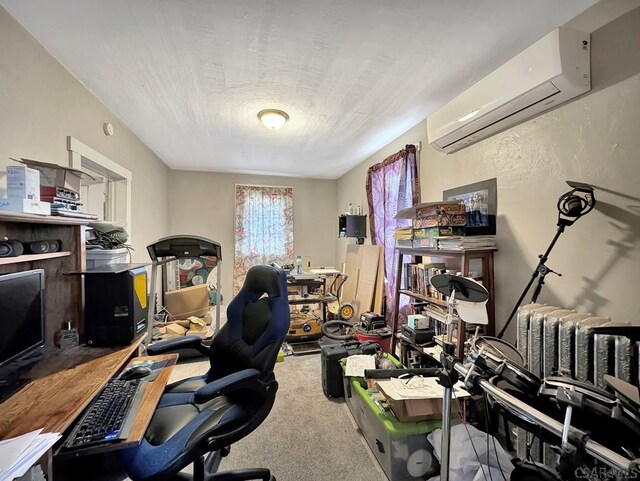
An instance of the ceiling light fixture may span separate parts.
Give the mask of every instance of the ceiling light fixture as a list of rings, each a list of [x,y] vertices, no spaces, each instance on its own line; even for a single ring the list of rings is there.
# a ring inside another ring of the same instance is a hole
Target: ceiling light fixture
[[[264,125],[266,127],[270,129],[275,130],[280,129],[289,119],[289,115],[285,112],[280,110],[274,109],[267,109],[259,112],[257,116]]]

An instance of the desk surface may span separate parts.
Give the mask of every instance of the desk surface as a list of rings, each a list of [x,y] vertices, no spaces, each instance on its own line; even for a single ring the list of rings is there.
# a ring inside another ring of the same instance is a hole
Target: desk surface
[[[0,440],[17,436],[41,428],[46,432],[64,432],[105,385],[135,354],[143,339],[142,336],[131,345],[121,348],[100,348],[79,346],[68,351],[60,352],[50,356],[33,367],[29,373],[30,382],[18,392],[0,405]],[[173,359],[145,392],[139,414],[128,440],[141,439],[144,432],[171,372],[177,355],[156,357]]]

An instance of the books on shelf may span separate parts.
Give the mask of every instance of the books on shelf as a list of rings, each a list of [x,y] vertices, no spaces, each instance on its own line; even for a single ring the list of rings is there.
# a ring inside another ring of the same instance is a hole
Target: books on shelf
[[[424,296],[433,296],[433,294],[430,283],[430,278],[434,275],[442,273],[446,268],[445,263],[407,263],[404,267],[404,283],[405,289]]]
[[[491,235],[485,236],[460,236],[442,237],[438,239],[438,249],[457,250],[461,250],[476,249],[496,247],[496,243],[495,236]]]

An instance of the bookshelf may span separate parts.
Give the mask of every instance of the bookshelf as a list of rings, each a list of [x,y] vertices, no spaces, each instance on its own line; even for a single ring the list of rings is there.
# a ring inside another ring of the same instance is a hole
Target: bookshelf
[[[495,329],[494,265],[494,253],[498,250],[494,248],[488,248],[468,250],[460,250],[400,247],[396,249],[398,259],[396,276],[397,282],[395,296],[395,311],[392,318],[392,328],[396,334],[400,329],[399,320],[399,307],[400,295],[406,295],[414,301],[423,302],[441,309],[446,309],[447,302],[428,293],[428,278],[417,279],[417,284],[408,289],[403,285],[405,276],[405,259],[409,258],[412,263],[427,265],[433,263],[444,264],[446,269],[452,269],[467,277],[472,273],[474,278],[481,281],[489,292],[489,299],[487,303],[487,310],[489,322],[485,329],[486,335],[494,335]],[[460,359],[463,355],[466,336],[458,334],[456,344],[456,354]],[[466,329],[465,323],[459,319],[458,326],[458,332],[463,333]],[[392,352],[395,352],[397,336],[393,336],[392,345]]]

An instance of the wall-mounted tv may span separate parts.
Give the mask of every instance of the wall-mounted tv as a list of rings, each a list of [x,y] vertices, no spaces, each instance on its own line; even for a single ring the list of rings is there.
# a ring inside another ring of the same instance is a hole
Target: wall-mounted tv
[[[29,353],[45,345],[44,269],[36,269],[0,276],[0,367],[15,359],[23,358]]]

